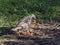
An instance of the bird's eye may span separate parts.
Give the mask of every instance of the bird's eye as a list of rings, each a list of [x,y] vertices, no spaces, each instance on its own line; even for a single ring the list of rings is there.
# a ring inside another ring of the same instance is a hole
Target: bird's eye
[[[32,17],[33,20],[36,18]]]

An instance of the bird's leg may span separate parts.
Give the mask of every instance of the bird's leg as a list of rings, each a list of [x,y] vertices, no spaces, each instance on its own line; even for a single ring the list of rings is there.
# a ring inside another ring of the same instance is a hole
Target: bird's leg
[[[31,24],[34,24],[35,27],[36,23],[36,20],[33,20],[33,23],[32,20],[30,20],[30,24],[31,23],[29,26],[29,29],[27,31],[28,35],[34,36],[33,35],[33,28],[32,30]]]
[[[33,36],[33,30],[30,26],[29,31],[30,35]]]

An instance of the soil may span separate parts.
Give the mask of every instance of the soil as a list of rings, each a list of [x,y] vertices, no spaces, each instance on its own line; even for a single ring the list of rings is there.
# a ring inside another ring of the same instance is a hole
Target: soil
[[[48,23],[40,24],[38,22],[35,28],[32,28],[32,31],[26,31],[22,30],[19,32],[14,32],[9,29],[11,28],[8,28],[5,30],[6,34],[5,35],[1,35],[0,38],[0,44],[3,45],[60,45],[60,23]],[[2,27],[1,29],[3,29]],[[12,33],[9,33],[10,32]]]

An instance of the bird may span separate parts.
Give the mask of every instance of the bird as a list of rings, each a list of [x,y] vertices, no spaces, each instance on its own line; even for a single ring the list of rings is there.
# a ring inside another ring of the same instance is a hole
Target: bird
[[[20,32],[22,30],[26,30],[28,32],[32,32],[31,24],[34,23],[35,25],[36,21],[36,16],[33,14],[31,14],[21,19],[14,28],[11,29],[16,32]]]

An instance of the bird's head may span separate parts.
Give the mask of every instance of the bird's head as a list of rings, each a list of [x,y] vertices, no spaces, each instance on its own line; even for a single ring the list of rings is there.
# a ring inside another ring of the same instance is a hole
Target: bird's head
[[[31,18],[34,24],[35,22],[36,24],[36,16],[33,14],[31,14]]]
[[[31,18],[32,20],[36,20],[36,16],[33,14],[31,14]]]

